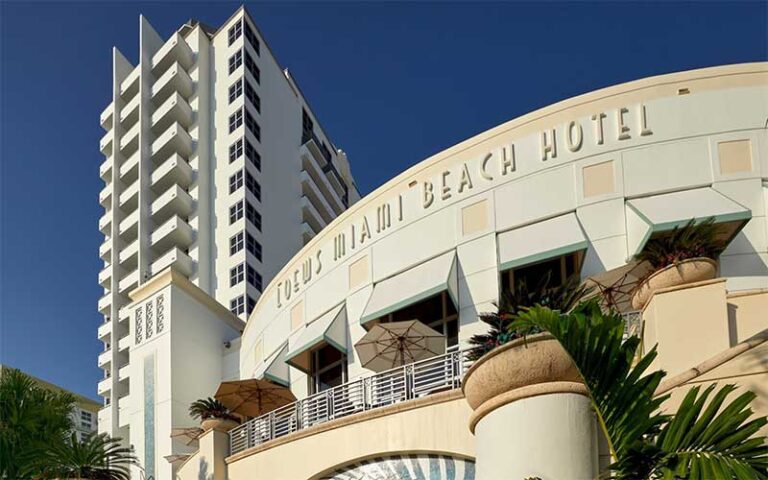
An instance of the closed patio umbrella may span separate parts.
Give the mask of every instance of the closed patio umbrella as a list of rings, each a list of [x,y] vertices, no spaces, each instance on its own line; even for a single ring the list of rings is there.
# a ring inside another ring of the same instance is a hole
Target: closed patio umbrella
[[[632,294],[641,282],[652,272],[652,268],[648,262],[632,261],[620,267],[593,275],[585,279],[584,283],[589,286],[593,286],[600,295],[601,303],[606,307],[614,308],[620,312],[626,312],[632,310],[631,301]]]
[[[234,412],[244,416],[256,417],[293,402],[297,400],[289,388],[267,380],[252,379],[222,382],[214,397]]]
[[[371,328],[366,334],[355,346],[362,366],[376,372],[379,372],[439,355],[445,353],[445,339],[443,335],[417,320],[396,322],[380,323]]]
[[[172,438],[181,440],[184,444],[188,446],[196,443],[199,437],[205,431],[201,428],[197,427],[178,427],[172,429],[170,437]]]

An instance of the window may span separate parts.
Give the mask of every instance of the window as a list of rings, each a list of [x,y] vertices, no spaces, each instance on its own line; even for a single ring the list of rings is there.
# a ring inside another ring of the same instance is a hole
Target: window
[[[229,221],[230,225],[243,218],[243,202],[239,201],[230,207],[229,214]]]
[[[88,422],[92,422],[92,417],[93,419],[92,413],[87,411],[81,410],[80,413],[81,419]]]
[[[243,114],[242,109],[239,109],[229,117],[229,133],[233,133],[238,127],[242,125],[243,121]]]
[[[81,422],[80,425],[81,429],[91,430],[91,424],[86,422]]]
[[[241,36],[242,32],[242,19],[235,24],[228,30],[228,45],[230,46]]]
[[[245,87],[245,93],[246,97],[257,112],[261,113],[261,109],[260,98],[257,94],[254,88],[251,86],[250,82],[246,82]]]
[[[262,261],[262,246],[250,233],[246,233],[246,245],[247,251],[251,253],[254,257],[260,261]]]
[[[240,295],[230,301],[230,311],[236,315],[240,315],[244,313],[245,309],[244,300],[244,296]]]
[[[246,139],[245,149],[245,153],[246,157],[249,161],[257,170],[261,171],[261,156],[250,143]]]
[[[260,43],[255,34],[253,30],[247,22],[245,24],[245,36],[248,41],[254,49],[256,53],[260,55]]]
[[[261,141],[260,127],[251,114],[247,110],[245,113],[245,122],[246,126],[251,133],[255,136],[257,140]]]
[[[256,301],[251,296],[247,296],[247,315],[251,313],[255,307]]]
[[[457,311],[453,302],[448,296],[446,292],[445,291],[414,304],[405,307],[379,319],[382,322],[393,322],[411,320],[416,319],[445,336],[446,342],[446,347],[451,347],[458,344],[458,332],[459,328],[458,315]]]
[[[244,264],[242,263],[230,269],[230,288],[244,281]]]
[[[311,359],[311,368],[309,378],[309,386],[310,394],[317,393],[340,385],[346,381],[347,377],[347,359],[345,355],[335,348],[329,345],[323,347],[312,352]]]
[[[233,103],[236,99],[242,95],[243,91],[243,83],[242,78],[237,80],[234,84],[229,87],[229,104]]]
[[[260,84],[260,71],[258,67],[252,57],[246,52],[245,57],[245,62],[246,68],[250,73],[256,81],[256,82]]]
[[[261,216],[251,204],[246,201],[246,217],[249,222],[253,225],[261,232],[262,225],[261,220]]]
[[[229,242],[230,246],[230,255],[233,255],[240,251],[244,248],[244,232],[239,232],[231,237]]]
[[[503,292],[512,290],[516,285],[524,283],[530,288],[536,288],[541,285],[552,288],[562,285],[571,276],[580,272],[583,256],[583,252],[576,252],[574,253],[553,258],[532,264],[523,266],[503,272],[501,280]]]
[[[229,181],[229,193],[231,194],[233,193],[243,186],[243,170],[238,170],[234,175],[230,176]]]
[[[229,151],[229,162],[231,163],[238,159],[239,157],[243,155],[243,139],[239,139],[231,145],[230,144]]]
[[[247,188],[254,196],[257,200],[261,201],[261,191],[260,186],[258,182],[255,178],[250,172],[246,171],[245,176],[245,183]]]
[[[247,277],[248,283],[257,289],[257,290],[262,291],[263,284],[262,283],[262,277],[255,269],[255,268],[248,264],[247,269]]]
[[[229,58],[228,62],[229,70],[228,70],[230,75],[236,71],[242,64],[242,50],[238,50]]]

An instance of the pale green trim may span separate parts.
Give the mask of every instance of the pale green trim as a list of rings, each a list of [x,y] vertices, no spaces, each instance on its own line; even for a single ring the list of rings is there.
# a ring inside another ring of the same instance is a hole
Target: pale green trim
[[[542,252],[525,257],[504,262],[499,265],[499,271],[503,271],[522,266],[537,263],[541,261],[555,258],[564,255],[587,249],[589,243],[585,240],[583,240],[578,242]]]
[[[405,307],[426,299],[439,293],[446,290],[450,291],[447,279],[436,286],[402,300],[394,304],[363,316],[360,320],[360,324],[364,326],[372,320],[376,319]],[[458,303],[452,298],[452,299],[456,305]],[[452,293],[450,296],[453,297]]]
[[[286,379],[281,378],[274,375],[268,374],[270,373],[265,372],[262,377],[274,383],[276,383],[286,387],[290,387],[290,382]]]

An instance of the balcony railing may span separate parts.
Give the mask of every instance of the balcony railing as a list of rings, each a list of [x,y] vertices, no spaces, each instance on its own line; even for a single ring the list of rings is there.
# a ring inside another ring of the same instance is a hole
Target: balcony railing
[[[251,420],[237,427],[229,432],[230,446],[230,454],[234,454],[282,436],[352,414],[379,408],[439,392],[458,388],[465,372],[471,363],[467,357],[468,351],[455,350],[442,355],[343,384],[339,386],[310,396]]]
[[[624,335],[623,335],[625,339],[631,336],[638,336],[642,339],[642,328],[643,324],[642,317],[642,311],[630,311],[621,314],[625,321],[624,328]]]

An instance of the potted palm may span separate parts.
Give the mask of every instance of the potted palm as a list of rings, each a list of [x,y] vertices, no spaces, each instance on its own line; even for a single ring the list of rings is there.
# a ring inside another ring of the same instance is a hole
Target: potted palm
[[[239,418],[218,400],[209,397],[205,399],[200,399],[192,403],[189,408],[189,413],[192,418],[201,420],[201,427],[204,431],[215,430],[225,432],[230,430],[239,424]]]
[[[718,239],[720,231],[713,217],[697,224],[693,218],[681,227],[676,227],[667,235],[649,240],[644,250],[635,256],[636,260],[648,262],[652,268],[650,275],[638,284],[632,298],[633,308],[641,309],[646,305],[654,291],[661,289],[715,278],[717,269],[716,258],[722,250],[722,244]]]

